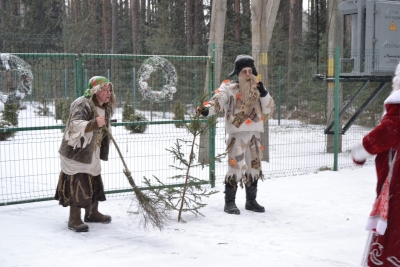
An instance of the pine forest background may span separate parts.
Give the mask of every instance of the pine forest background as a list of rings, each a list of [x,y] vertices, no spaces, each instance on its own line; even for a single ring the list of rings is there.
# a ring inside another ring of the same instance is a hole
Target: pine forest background
[[[86,0],[0,0],[0,53],[75,53],[165,55],[206,56],[209,50],[210,21],[212,10],[212,1],[194,0]],[[277,99],[279,93],[281,117],[300,120],[306,123],[324,124],[332,120],[333,112],[326,110],[327,102],[327,83],[314,78],[315,74],[327,74],[327,58],[334,53],[327,48],[327,33],[331,26],[329,17],[328,2],[324,0],[308,0],[308,9],[303,11],[303,1],[281,0],[268,51],[268,79],[263,79],[272,95]],[[224,80],[233,68],[233,62],[238,54],[252,54],[252,48],[251,0],[227,0],[226,18],[224,36],[222,65],[220,80]],[[190,109],[194,105],[191,90],[195,83],[200,83],[199,88],[203,90],[205,62],[198,62],[189,68],[177,60],[173,65],[179,70],[179,92],[173,100],[179,100]],[[96,59],[86,63],[92,69],[88,76],[105,75],[105,70],[109,70],[113,79],[121,75],[117,88],[126,87],[132,83],[130,77],[132,66],[139,68],[143,60],[126,61],[122,60],[115,61],[111,59]],[[357,119],[357,123],[370,127],[378,124],[382,111],[382,102],[391,90],[388,86]],[[36,78],[33,99],[39,101],[41,97],[56,98],[58,94],[64,94],[63,90],[45,92],[46,88],[52,88],[52,83],[61,83],[61,74],[50,72],[48,77],[39,78],[48,86],[37,86],[39,77]],[[342,56],[350,53],[350,20],[345,16],[343,35]],[[342,83],[341,100],[345,104],[361,86],[354,83]],[[60,61],[37,59],[31,69],[40,68],[55,69]],[[366,90],[353,105],[358,106],[371,92]],[[165,104],[151,106],[155,110],[165,110]],[[124,99],[120,92],[118,100],[121,107]],[[67,93],[73,96],[73,90],[69,89]],[[167,104],[172,111],[173,102]],[[275,111],[274,118],[279,115]],[[195,76],[200,79],[193,81]]]

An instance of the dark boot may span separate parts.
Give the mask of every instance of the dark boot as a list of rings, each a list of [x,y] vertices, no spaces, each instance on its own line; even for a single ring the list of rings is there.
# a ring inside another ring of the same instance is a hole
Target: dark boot
[[[70,206],[70,213],[68,223],[68,229],[78,232],[87,232],[89,229],[88,225],[84,224],[81,219],[81,208],[77,207]]]
[[[85,211],[84,221],[86,222],[105,223],[110,223],[111,221],[111,216],[102,214],[98,211],[98,207],[99,201],[94,201],[96,202],[93,202],[91,207],[90,208],[86,208]]]
[[[240,212],[235,203],[235,199],[237,188],[237,186],[234,186],[228,183],[228,184],[225,185],[225,202],[224,211],[228,213],[229,214],[240,214]]]
[[[256,212],[265,212],[265,208],[264,207],[259,205],[256,200],[257,192],[257,184],[258,180],[257,180],[253,182],[252,182],[249,187],[246,183],[245,189],[246,191],[246,201],[245,208],[246,210],[250,210]]]

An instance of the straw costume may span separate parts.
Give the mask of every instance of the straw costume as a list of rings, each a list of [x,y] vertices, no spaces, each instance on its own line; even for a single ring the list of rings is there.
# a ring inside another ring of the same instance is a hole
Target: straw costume
[[[227,142],[228,168],[225,179],[225,204],[224,211],[230,214],[241,214],[235,203],[237,187],[238,183],[245,183],[246,195],[246,209],[258,212],[264,212],[265,208],[259,205],[256,200],[258,180],[264,178],[262,171],[261,165],[263,145],[261,141],[261,135],[264,131],[264,120],[272,112],[274,104],[272,98],[262,83],[256,79],[257,73],[254,63],[254,59],[250,56],[246,55],[239,55],[235,61],[235,69],[228,75],[231,77],[237,73],[239,81],[227,80],[223,81],[219,88],[215,91],[215,95],[197,111],[204,116],[210,116],[225,111],[225,125],[226,131],[229,135]],[[241,74],[243,69],[248,72],[244,75]]]

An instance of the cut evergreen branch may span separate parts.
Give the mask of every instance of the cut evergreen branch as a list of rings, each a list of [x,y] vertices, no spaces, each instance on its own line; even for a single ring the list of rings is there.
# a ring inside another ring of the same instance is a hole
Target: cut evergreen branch
[[[195,215],[205,216],[199,210],[207,205],[203,203],[203,198],[208,197],[218,192],[215,190],[208,191],[205,185],[210,183],[208,180],[203,180],[190,175],[191,169],[198,167],[204,168],[207,164],[203,162],[199,163],[195,161],[196,157],[195,150],[197,146],[196,141],[197,137],[208,132],[211,127],[215,127],[216,121],[216,116],[209,117],[206,123],[202,122],[199,114],[195,114],[191,119],[189,124],[183,124],[191,136],[190,140],[177,139],[173,148],[167,149],[173,156],[174,162],[179,163],[176,165],[169,165],[180,173],[169,178],[179,181],[183,181],[183,183],[175,187],[166,185],[160,181],[157,177],[153,176],[156,180],[157,186],[152,185],[149,179],[144,176],[144,182],[149,188],[150,194],[155,198],[164,203],[164,206],[170,210],[178,211],[178,222],[183,221],[182,216],[182,212],[190,212]],[[220,162],[226,153],[218,155],[211,160]],[[204,94],[200,100],[200,104],[204,102],[207,96]],[[184,148],[188,148],[189,154],[186,153]]]

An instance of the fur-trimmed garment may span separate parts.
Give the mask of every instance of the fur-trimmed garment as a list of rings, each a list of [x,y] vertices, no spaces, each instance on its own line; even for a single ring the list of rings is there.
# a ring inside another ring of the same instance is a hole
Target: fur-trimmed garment
[[[235,177],[237,182],[241,182],[244,178],[246,183],[250,181],[258,180],[259,178],[263,179],[261,164],[263,145],[260,137],[260,133],[264,132],[264,116],[268,117],[272,110],[272,106],[273,100],[269,93],[264,97],[260,97],[257,88],[257,84],[253,83],[252,90],[257,93],[252,96],[253,101],[245,104],[238,82],[225,80],[215,92],[215,95],[204,106],[209,109],[208,115],[213,115],[222,111],[225,111],[225,126],[226,130],[229,135],[227,143],[228,161],[228,170],[225,178],[225,182]]]
[[[396,267],[400,266],[400,251],[399,247],[400,233],[399,229],[400,227],[400,89],[392,93],[385,101],[385,106],[386,112],[379,125],[364,137],[361,143],[355,146],[352,151],[352,157],[354,162],[358,164],[364,164],[367,158],[376,155],[375,161],[377,176],[376,197],[380,200],[383,196],[387,196],[385,203],[388,209],[384,209],[386,216],[370,216],[367,225],[367,229],[374,232],[367,254],[368,260],[367,264],[362,266],[377,267]],[[376,223],[375,227],[372,223]],[[391,156],[394,159],[390,160]]]
[[[225,80],[215,92],[215,94],[205,106],[209,109],[209,115],[213,115],[221,111],[225,111],[225,127],[228,134],[247,131],[253,131],[264,132],[264,115],[271,114],[272,110],[269,105],[272,99],[269,93],[264,97],[258,97],[258,100],[248,104],[245,108],[242,105],[242,96],[239,89],[239,83],[236,81]],[[256,84],[252,85],[256,87]]]
[[[94,113],[89,104],[89,99],[85,97],[79,97],[71,104],[70,115],[66,127],[59,151],[61,163],[61,171],[55,195],[55,199],[63,206],[73,206],[85,208],[91,206],[92,201],[102,201],[106,200],[103,186],[102,178],[100,174],[101,170],[100,160],[107,161],[108,157],[110,140],[109,136],[100,128],[98,128]],[[93,101],[100,115],[104,115],[108,127],[111,111],[105,104],[102,108],[98,107],[98,103],[95,96],[93,96]],[[87,128],[90,123],[95,124],[89,132]]]
[[[83,96],[78,98],[71,104],[70,115],[68,120],[66,126],[62,142],[59,151],[61,155],[69,159],[83,163],[90,164],[92,161],[92,154],[95,148],[98,133],[103,135],[100,150],[100,159],[106,161],[108,160],[108,156],[110,139],[108,135],[104,135],[101,129],[93,131],[93,134],[89,134],[85,135],[84,132],[86,125],[71,125],[76,121],[84,121],[88,122],[91,120],[95,119],[95,115],[90,106],[88,101],[90,100]],[[109,126],[110,111],[105,108],[105,117],[107,121],[107,126]],[[93,101],[97,104],[94,97]]]

